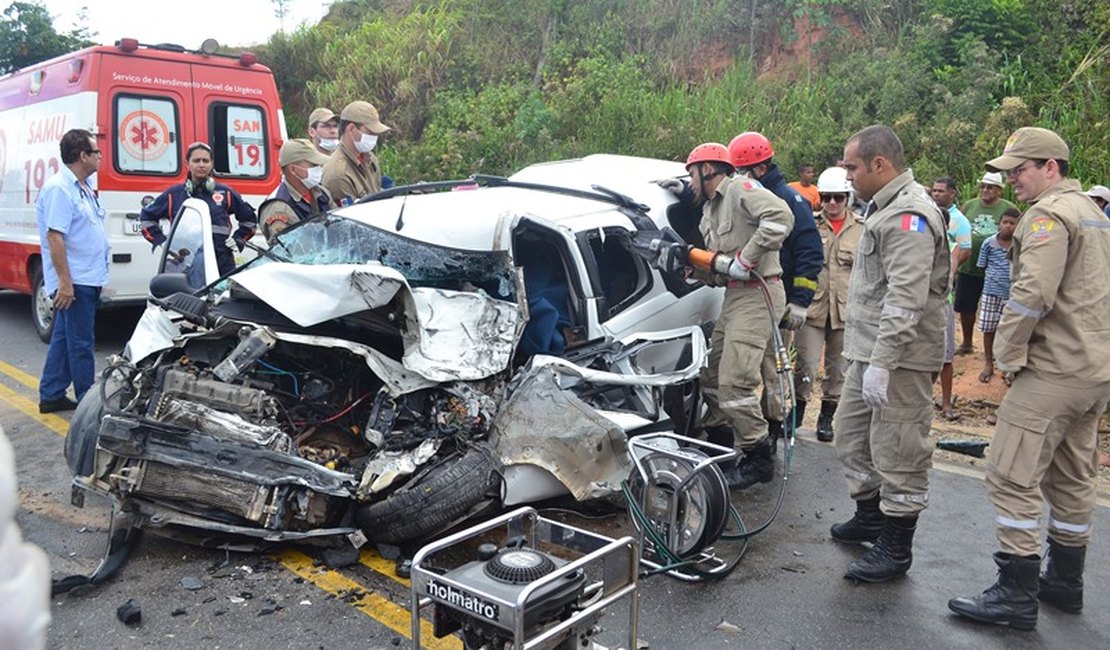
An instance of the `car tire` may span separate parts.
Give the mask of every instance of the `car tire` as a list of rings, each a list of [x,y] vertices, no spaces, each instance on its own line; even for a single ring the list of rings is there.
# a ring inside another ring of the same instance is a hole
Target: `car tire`
[[[96,383],[82,398],[70,419],[70,424],[64,447],[64,456],[71,472],[75,476],[90,476],[94,470],[95,452],[99,433],[100,423],[105,411],[99,383]]]
[[[359,507],[355,516],[356,523],[371,542],[397,544],[421,539],[445,531],[471,514],[500,488],[501,464],[489,453],[483,450],[471,450],[454,460],[448,460],[431,469],[425,476],[399,489],[380,501]]]
[[[54,310],[52,300],[46,292],[41,265],[36,263],[32,269],[31,276],[32,280],[31,309],[32,320],[39,338],[44,342],[48,343],[52,335],[54,324]]]

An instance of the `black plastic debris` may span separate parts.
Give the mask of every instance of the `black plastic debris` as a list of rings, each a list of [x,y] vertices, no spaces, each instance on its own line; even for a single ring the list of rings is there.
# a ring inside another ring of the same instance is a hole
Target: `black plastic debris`
[[[127,626],[136,626],[141,623],[142,611],[141,606],[132,599],[129,599],[127,602],[117,608],[117,618]]]
[[[182,616],[187,614],[187,610],[184,608],[174,609],[171,613],[171,617],[177,617]]]
[[[344,545],[340,547],[324,549],[321,553],[321,559],[326,566],[333,569],[340,568],[352,565],[358,562],[359,556],[359,549],[348,545]]]
[[[985,458],[985,450],[989,443],[988,441],[975,439],[942,439],[937,442],[937,448],[978,458]]]

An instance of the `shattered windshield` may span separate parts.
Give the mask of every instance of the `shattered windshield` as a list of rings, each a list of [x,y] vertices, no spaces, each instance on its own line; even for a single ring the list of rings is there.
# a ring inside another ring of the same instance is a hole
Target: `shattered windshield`
[[[294,263],[313,265],[380,263],[401,273],[411,286],[470,291],[481,291],[497,299],[516,301],[515,269],[507,251],[472,251],[449,248],[418,241],[341,217],[329,216],[298,225],[281,234],[272,248],[274,252]],[[258,264],[270,263],[267,258]]]

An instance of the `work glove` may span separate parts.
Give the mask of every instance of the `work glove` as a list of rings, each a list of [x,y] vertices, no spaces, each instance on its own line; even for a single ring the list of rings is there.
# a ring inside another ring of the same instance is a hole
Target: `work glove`
[[[754,264],[744,259],[740,253],[737,253],[734,259],[729,266],[728,274],[731,279],[747,281],[751,279],[751,274],[754,269]]]
[[[159,226],[155,225],[142,229],[142,234],[144,238],[152,244],[152,253],[161,245],[166,242],[167,238]]]
[[[801,306],[793,303],[788,303],[786,312],[780,324],[780,327],[791,331],[795,331],[801,328],[805,324],[807,316],[807,308]]]
[[[694,199],[693,191],[688,184],[681,180],[676,178],[669,178],[656,181],[659,186],[675,195],[680,201],[693,203]]]
[[[665,273],[681,273],[687,265],[690,246],[685,244],[675,243],[671,243],[661,247],[657,258],[655,262],[656,267],[661,271]]]
[[[239,252],[242,252],[246,246],[246,241],[253,237],[255,231],[251,228],[246,226],[239,226],[232,236],[232,238],[236,245]]]
[[[890,371],[874,365],[869,365],[862,378],[862,396],[866,405],[873,410],[880,408],[888,403],[887,391],[890,377]]]

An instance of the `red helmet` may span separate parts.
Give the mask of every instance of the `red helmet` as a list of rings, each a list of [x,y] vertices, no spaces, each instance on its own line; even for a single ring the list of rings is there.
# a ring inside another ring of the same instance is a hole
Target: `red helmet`
[[[732,167],[733,163],[731,161],[728,148],[719,143],[709,142],[696,146],[690,153],[687,159],[686,164],[687,171],[694,164],[704,162],[718,162]]]
[[[774,156],[774,151],[771,142],[764,136],[757,132],[745,132],[733,138],[728,147],[732,165],[737,168],[750,167],[768,160]]]

